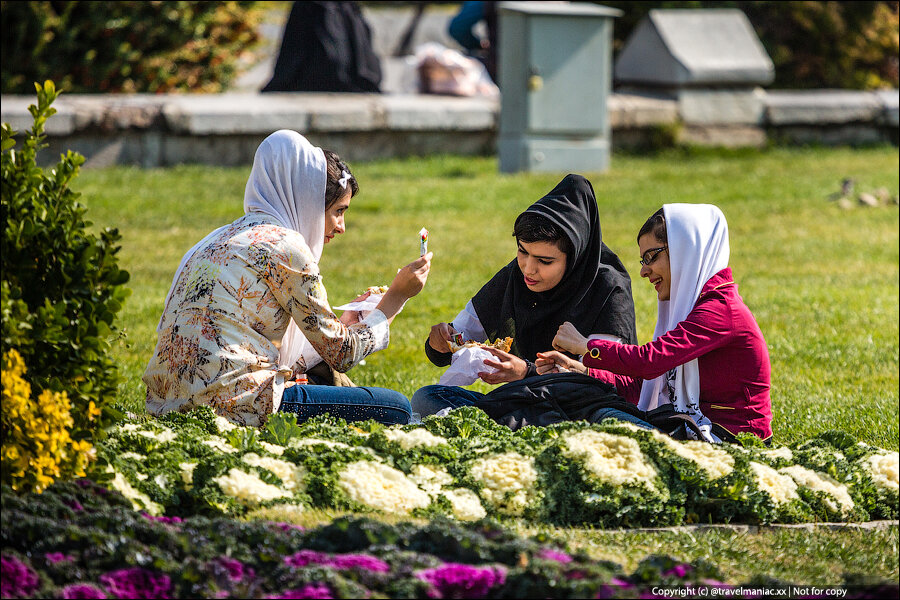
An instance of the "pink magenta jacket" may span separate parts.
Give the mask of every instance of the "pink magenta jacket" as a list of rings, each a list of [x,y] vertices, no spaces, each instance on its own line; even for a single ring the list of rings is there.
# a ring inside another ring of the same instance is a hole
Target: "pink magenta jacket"
[[[670,331],[645,345],[628,345],[602,340],[590,340],[583,361],[592,377],[614,384],[622,397],[634,404],[638,403],[643,381],[657,378],[677,366],[697,358],[700,378],[700,410],[707,417],[733,434],[750,432],[763,439],[771,437],[770,364],[767,346],[757,322],[739,294],[729,267],[715,274],[704,286],[697,302],[687,318]]]

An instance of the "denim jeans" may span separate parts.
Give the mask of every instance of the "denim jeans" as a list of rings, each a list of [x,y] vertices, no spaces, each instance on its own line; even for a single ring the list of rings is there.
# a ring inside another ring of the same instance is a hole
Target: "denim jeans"
[[[413,395],[411,402],[413,410],[423,417],[427,415],[434,414],[445,408],[456,408],[473,405],[486,396],[484,394],[456,386],[430,385],[418,389]],[[628,422],[640,427],[648,429],[655,429],[650,424],[637,417],[616,408],[608,407],[599,410],[594,414],[602,419],[607,418],[614,418],[618,420]]]
[[[484,394],[456,386],[430,385],[418,389],[413,395],[411,402],[413,411],[424,417],[436,413],[445,408],[458,408],[464,406],[470,406],[484,398]]]
[[[299,423],[324,413],[350,421],[358,421],[372,419],[387,425],[408,423],[412,413],[409,400],[401,393],[390,389],[375,387],[340,387],[320,385],[295,385],[284,390],[279,412],[295,413]]]

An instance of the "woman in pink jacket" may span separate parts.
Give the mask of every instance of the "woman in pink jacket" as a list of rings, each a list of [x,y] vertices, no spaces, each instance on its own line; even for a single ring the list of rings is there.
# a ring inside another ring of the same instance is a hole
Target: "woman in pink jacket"
[[[561,325],[553,343],[556,350],[538,354],[537,367],[539,373],[567,370],[584,372],[615,385],[621,396],[646,411],[671,402],[676,411],[692,415],[708,441],[733,441],[736,434],[749,431],[767,442],[771,439],[770,364],[766,343],[755,319],[739,294],[728,264],[729,250],[727,223],[720,209],[712,205],[668,204],[651,216],[637,234],[642,266],[640,274],[653,284],[658,294],[658,319],[652,341],[640,346],[586,338],[568,322]],[[560,351],[583,355],[580,362],[564,355]]]

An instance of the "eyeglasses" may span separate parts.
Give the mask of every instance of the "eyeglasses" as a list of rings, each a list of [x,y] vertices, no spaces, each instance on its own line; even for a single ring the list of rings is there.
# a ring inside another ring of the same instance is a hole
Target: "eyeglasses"
[[[644,253],[639,263],[644,266],[648,266],[654,262],[659,254],[663,251],[667,250],[667,246],[648,250]]]

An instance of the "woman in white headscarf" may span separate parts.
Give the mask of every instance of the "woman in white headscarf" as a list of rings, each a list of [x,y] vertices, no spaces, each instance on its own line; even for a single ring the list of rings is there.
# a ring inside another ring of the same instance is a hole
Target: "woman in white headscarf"
[[[730,254],[727,223],[720,209],[710,204],[667,204],[648,219],[637,236],[641,257],[641,275],[654,285],[658,296],[658,318],[652,342],[639,346],[584,338],[569,322],[562,325],[552,343],[556,349],[583,355],[581,363],[554,351],[538,355],[537,368],[540,373],[561,369],[581,371],[615,385],[619,394],[646,412],[671,403],[677,412],[689,414],[699,426],[706,441],[734,441],[737,433],[748,432],[768,441],[771,437],[770,364],[766,343],[754,317],[740,295],[728,264]]]
[[[408,399],[397,391],[380,388],[292,385],[293,379],[323,361],[335,371],[344,372],[389,343],[389,325],[406,301],[423,289],[430,267],[430,253],[401,268],[377,308],[360,321],[358,312],[346,311],[339,319],[330,307],[318,265],[325,244],[344,231],[344,215],[359,185],[339,156],[314,146],[296,131],[280,130],[267,137],[258,148],[245,192],[243,217],[210,233],[186,254],[179,265],[158,326],[158,342],[143,378],[147,388],[147,411],[155,415],[205,405],[236,424],[255,426],[263,424],[270,413],[281,410],[296,413],[301,421],[325,412],[349,420],[375,419],[388,424],[408,422],[411,412]]]

